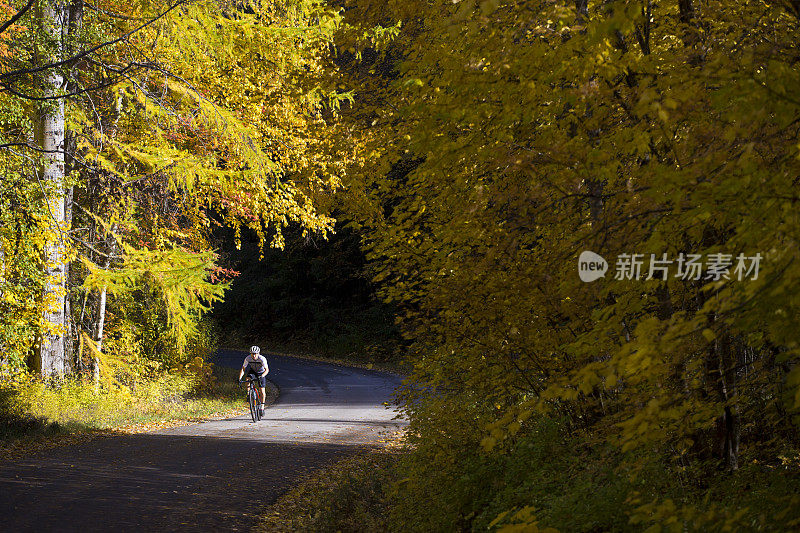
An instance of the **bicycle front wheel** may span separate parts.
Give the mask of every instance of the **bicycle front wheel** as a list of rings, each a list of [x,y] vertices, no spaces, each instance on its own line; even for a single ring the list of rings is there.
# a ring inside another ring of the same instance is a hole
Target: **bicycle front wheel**
[[[251,417],[253,422],[256,422],[258,419],[258,409],[257,394],[251,387],[248,394],[249,405]]]

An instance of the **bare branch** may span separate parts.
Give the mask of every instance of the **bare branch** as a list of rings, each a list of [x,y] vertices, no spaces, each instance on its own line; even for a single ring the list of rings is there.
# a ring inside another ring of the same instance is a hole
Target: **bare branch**
[[[0,74],[0,81],[25,74],[31,74],[66,65],[91,54],[102,48],[125,40],[132,35],[164,17],[173,10],[181,5],[189,3],[194,0],[179,0],[165,11],[141,25],[117,38],[99,44],[89,49],[79,53],[69,58],[58,61],[37,67],[25,69],[20,69]]]
[[[72,92],[50,96],[42,97],[25,94],[15,90],[7,83],[0,83],[0,86],[6,91],[16,97],[28,100],[37,101],[45,101],[62,99],[80,95],[88,92],[102,89],[114,85],[120,78],[112,78],[112,79],[94,86],[86,87]],[[127,66],[118,73],[123,77],[122,74],[127,70],[139,65],[132,64]]]
[[[92,10],[109,16],[113,18],[116,18],[124,20],[144,20],[140,17],[131,17],[117,13],[105,10],[87,2],[83,5]]]
[[[31,8],[35,0],[29,0],[27,4],[22,8],[10,19],[1,26],[0,27],[0,35],[10,26],[14,23],[26,12]]]

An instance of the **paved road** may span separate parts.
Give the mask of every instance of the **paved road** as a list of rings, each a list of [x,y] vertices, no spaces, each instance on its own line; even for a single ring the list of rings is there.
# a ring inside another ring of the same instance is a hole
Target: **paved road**
[[[79,446],[67,446],[51,450],[42,456],[0,465],[0,531],[75,531],[142,530],[173,531],[248,530],[255,522],[260,510],[286,491],[303,474],[381,440],[404,425],[385,405],[400,380],[392,375],[285,357],[268,356],[271,380],[282,390],[277,402],[267,410],[265,419],[255,425],[245,416],[141,434],[99,439]],[[220,352],[217,363],[238,367],[245,354],[236,352]]]

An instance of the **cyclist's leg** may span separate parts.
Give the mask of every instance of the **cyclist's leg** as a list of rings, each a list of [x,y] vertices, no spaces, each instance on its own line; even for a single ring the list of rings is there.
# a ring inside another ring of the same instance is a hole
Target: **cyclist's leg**
[[[266,385],[266,377],[260,377],[258,385],[259,385],[258,389],[260,408],[261,406],[261,412],[262,416],[263,416],[266,399],[265,389]]]

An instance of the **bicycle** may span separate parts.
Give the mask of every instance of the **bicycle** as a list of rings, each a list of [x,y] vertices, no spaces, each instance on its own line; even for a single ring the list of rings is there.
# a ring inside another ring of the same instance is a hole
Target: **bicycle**
[[[248,394],[247,394],[251,417],[254,423],[261,420],[261,413],[258,400],[258,393],[256,389],[256,384],[258,381],[258,377],[250,377],[246,379],[240,380],[239,383],[247,383]]]

